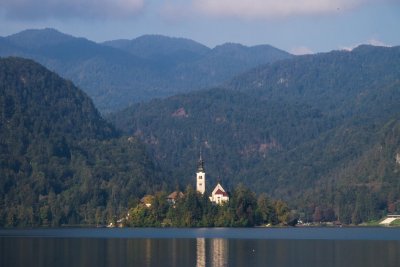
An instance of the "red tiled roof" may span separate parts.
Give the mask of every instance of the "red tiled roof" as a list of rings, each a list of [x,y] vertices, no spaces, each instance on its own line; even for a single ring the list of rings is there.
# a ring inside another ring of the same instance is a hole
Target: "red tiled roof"
[[[227,196],[227,193],[223,191],[220,189],[218,189],[215,193],[215,195],[220,195]]]

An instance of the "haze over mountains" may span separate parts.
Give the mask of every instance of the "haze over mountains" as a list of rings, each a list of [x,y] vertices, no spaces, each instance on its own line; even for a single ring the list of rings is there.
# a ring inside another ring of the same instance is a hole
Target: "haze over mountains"
[[[131,40],[110,41],[103,44],[98,44],[83,38],[78,38],[61,33],[53,29],[28,30],[0,39],[0,56],[18,56],[34,59],[48,68],[59,73],[64,77],[70,79],[86,92],[92,99],[101,112],[107,112],[119,110],[133,103],[158,97],[170,96],[179,92],[187,92],[216,85],[229,79],[242,72],[258,65],[292,57],[286,52],[267,45],[263,46],[247,47],[237,44],[225,44],[212,49],[191,40],[152,35],[144,36]]]

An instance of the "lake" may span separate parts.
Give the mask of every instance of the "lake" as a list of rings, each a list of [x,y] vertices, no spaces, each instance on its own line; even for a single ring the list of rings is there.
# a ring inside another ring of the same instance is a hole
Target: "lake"
[[[97,229],[65,228],[67,229],[22,229],[0,230],[0,267],[23,266],[66,266],[71,267],[80,266],[107,267],[126,266],[175,266],[179,267],[224,266],[311,267],[347,266],[356,267],[400,266],[400,228],[215,228],[171,229],[147,228]]]

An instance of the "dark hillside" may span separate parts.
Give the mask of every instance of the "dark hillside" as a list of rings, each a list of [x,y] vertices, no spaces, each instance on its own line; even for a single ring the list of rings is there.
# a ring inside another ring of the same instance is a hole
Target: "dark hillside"
[[[146,154],[143,145],[134,138],[119,137],[114,128],[104,121],[90,99],[70,82],[63,79],[33,61],[17,58],[0,59],[0,194],[0,226],[20,226],[78,224],[105,224],[127,210],[129,202],[134,202],[147,192],[161,186],[162,182],[156,178],[153,164]]]

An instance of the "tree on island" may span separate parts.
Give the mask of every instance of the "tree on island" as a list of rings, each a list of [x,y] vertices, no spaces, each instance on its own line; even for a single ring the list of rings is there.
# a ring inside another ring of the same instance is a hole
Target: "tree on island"
[[[207,196],[197,192],[193,187],[188,186],[182,196],[178,198],[174,204],[168,202],[167,194],[163,191],[156,193],[152,200],[151,205],[147,206],[143,203],[138,204],[129,210],[125,225],[132,227],[249,227],[261,225],[275,225],[279,224],[286,225],[290,222],[290,211],[286,203],[280,200],[273,200],[262,194],[257,198],[256,194],[240,183],[233,191],[230,201],[219,205],[211,202]]]

